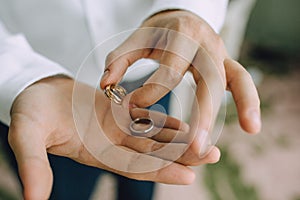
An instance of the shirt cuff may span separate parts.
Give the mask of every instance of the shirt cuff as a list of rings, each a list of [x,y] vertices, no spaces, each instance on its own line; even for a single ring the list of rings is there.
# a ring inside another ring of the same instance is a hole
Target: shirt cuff
[[[17,36],[12,36],[0,42],[0,110],[0,119],[4,124],[9,125],[10,123],[10,113],[11,107],[15,99],[24,89],[37,81],[42,79],[48,77],[61,74],[66,76],[73,77],[73,75],[64,68],[58,64],[34,52],[29,45],[23,35],[15,35]]]
[[[227,8],[228,0],[155,0],[152,8],[148,14],[147,16],[150,16],[154,14],[165,10],[180,9],[190,11],[204,19],[214,30],[215,32],[219,33],[223,25],[225,18]]]

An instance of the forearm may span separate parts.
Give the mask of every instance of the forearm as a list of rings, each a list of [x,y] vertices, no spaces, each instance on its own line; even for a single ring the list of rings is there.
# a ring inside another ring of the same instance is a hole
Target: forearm
[[[0,108],[0,120],[8,126],[10,122],[10,109],[14,100],[18,95],[21,92],[27,87],[37,81],[43,78],[59,74],[63,74],[71,77],[71,74],[57,63],[53,62],[39,54],[33,51],[23,35],[7,35],[0,40]]]

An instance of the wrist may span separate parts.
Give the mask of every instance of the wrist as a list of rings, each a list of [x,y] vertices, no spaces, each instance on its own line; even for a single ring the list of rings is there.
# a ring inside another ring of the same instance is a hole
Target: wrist
[[[145,21],[146,21],[154,17],[161,15],[166,15],[176,13],[184,13],[193,14],[187,10],[181,9],[167,9],[165,10],[164,10],[154,13],[144,20]]]
[[[55,82],[59,82],[68,80],[68,81],[73,79],[68,76],[61,74],[57,74],[59,75],[49,76],[51,77],[46,77],[37,81],[38,82],[33,83],[32,85],[39,83],[46,83]]]

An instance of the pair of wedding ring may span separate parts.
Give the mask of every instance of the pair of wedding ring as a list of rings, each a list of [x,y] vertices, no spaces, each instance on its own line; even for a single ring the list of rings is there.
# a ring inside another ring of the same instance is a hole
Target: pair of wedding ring
[[[150,118],[140,117],[142,118],[137,118],[132,121],[131,122],[129,126],[130,132],[131,130],[132,135],[144,137],[147,137],[147,135],[154,127],[154,123],[152,119]],[[104,92],[107,97],[115,103],[119,105],[121,105],[123,100],[127,93],[125,89],[121,86],[117,85],[109,85],[105,87]]]

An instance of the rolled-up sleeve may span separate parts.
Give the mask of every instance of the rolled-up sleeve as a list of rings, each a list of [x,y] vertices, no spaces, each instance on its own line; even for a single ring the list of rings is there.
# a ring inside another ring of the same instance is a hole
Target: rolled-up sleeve
[[[150,16],[158,12],[166,10],[177,9],[187,10],[196,14],[202,18],[218,33],[221,29],[224,22],[227,8],[228,0],[154,0],[153,6],[151,10],[148,14],[148,16]]]
[[[2,31],[0,28],[0,120],[7,125],[11,124],[10,123],[10,110],[13,103],[16,97],[27,87],[37,81],[44,78],[56,75],[61,74],[72,77],[72,74],[65,69],[65,68],[35,52],[30,46],[22,34],[11,35],[5,32],[2,27]]]

